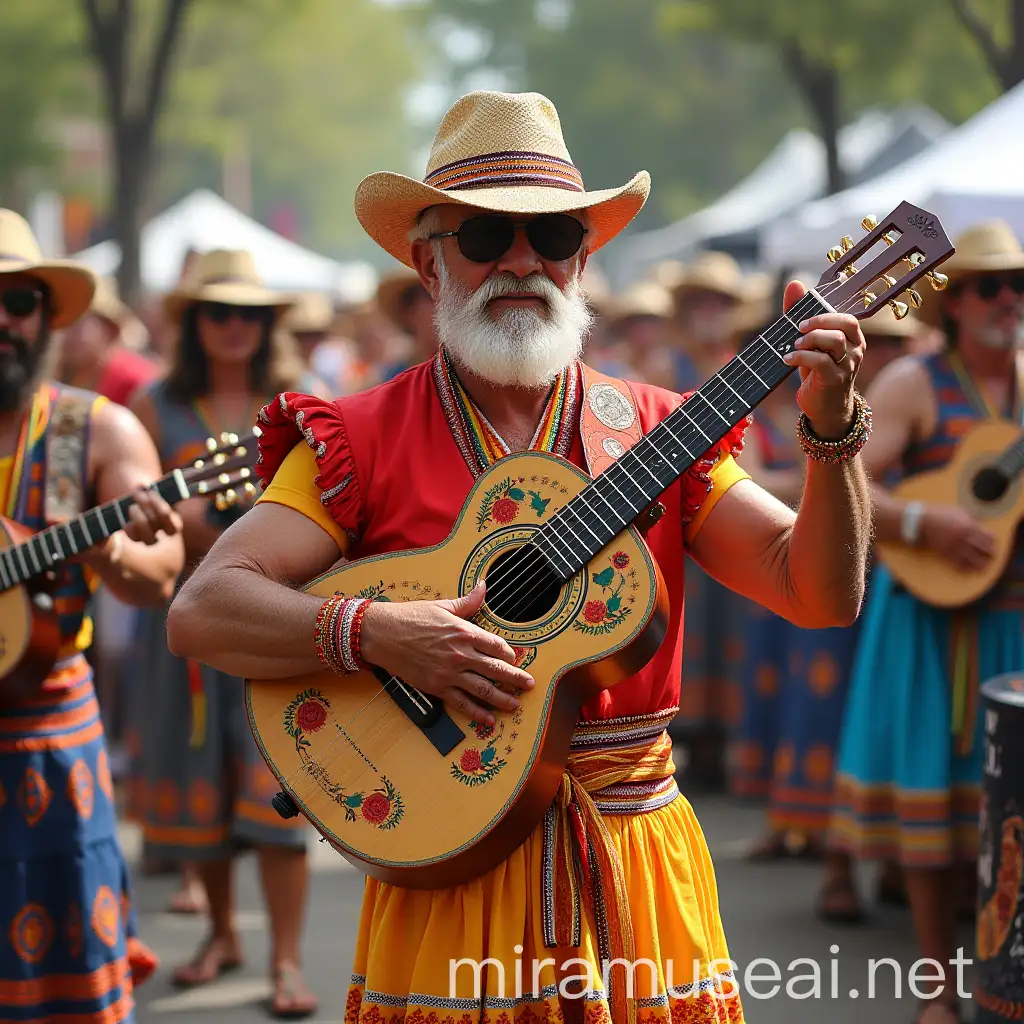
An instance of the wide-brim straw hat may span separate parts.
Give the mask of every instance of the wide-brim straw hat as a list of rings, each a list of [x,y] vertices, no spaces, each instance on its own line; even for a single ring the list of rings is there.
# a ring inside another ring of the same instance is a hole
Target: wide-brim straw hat
[[[747,293],[743,272],[735,258],[725,252],[713,251],[706,251],[684,267],[672,289],[677,304],[695,291],[708,291],[726,296],[738,302],[743,302]]]
[[[199,255],[190,266],[180,285],[164,297],[164,306],[169,319],[176,320],[188,305],[199,302],[213,302],[246,307],[260,306],[273,307],[279,316],[294,304],[292,297],[267,288],[256,271],[251,254],[245,250],[216,249]]]
[[[95,292],[89,308],[90,312],[110,322],[119,330],[122,342],[125,346],[134,350],[143,350],[148,343],[149,333],[143,322],[135,314],[130,307],[121,300],[118,285],[114,278],[104,276],[98,278]]]
[[[625,228],[642,208],[650,191],[650,175],[642,170],[622,186],[588,192],[565,144],[557,111],[552,102],[541,94],[476,91],[460,98],[444,115],[433,142],[422,181],[392,171],[371,174],[356,187],[355,214],[370,237],[399,261],[411,267],[410,232],[424,209],[439,204],[455,204],[496,212],[525,215],[587,210],[590,230],[584,242],[589,253],[597,250]]]
[[[669,290],[654,280],[643,280],[631,286],[619,296],[613,298],[609,306],[608,321],[612,326],[620,327],[628,320],[639,317],[654,318],[667,321],[672,318],[674,311],[673,299]]]
[[[773,304],[775,297],[774,279],[768,274],[759,272],[748,275],[744,280],[742,297],[738,305],[731,311],[730,324],[733,331],[738,334],[744,335],[760,329],[775,321],[781,313],[781,309],[776,311]]]
[[[72,323],[88,310],[97,286],[96,275],[85,265],[69,260],[58,259],[44,260],[38,243],[27,221],[14,211],[0,208],[0,274],[26,273],[43,282],[49,290],[52,302],[50,323],[53,328],[64,327]]]
[[[1024,250],[1020,241],[1006,222],[994,219],[979,222],[966,229],[954,242],[955,254],[936,269],[948,277],[951,284],[977,274],[1024,269]],[[916,312],[920,320],[933,327],[942,325],[943,293],[935,293],[922,279],[916,289],[922,294],[923,304]]]
[[[297,294],[292,296],[294,304],[284,315],[281,322],[282,327],[294,333],[325,333],[331,331],[335,318],[335,308],[329,296],[321,292],[307,292]]]
[[[383,275],[379,281],[376,296],[377,307],[392,324],[403,331],[407,329],[405,317],[405,296],[412,289],[425,290],[418,274],[402,267]]]

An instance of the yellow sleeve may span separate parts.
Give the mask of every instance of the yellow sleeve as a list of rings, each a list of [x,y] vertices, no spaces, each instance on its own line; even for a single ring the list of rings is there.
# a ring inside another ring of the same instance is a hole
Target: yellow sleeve
[[[712,483],[712,489],[702,504],[697,514],[684,528],[684,541],[687,546],[691,544],[716,503],[738,480],[749,479],[749,475],[740,467],[732,455],[721,457],[709,473]]]
[[[318,525],[334,539],[341,551],[346,551],[350,544],[348,536],[333,519],[320,501],[320,493],[315,481],[319,470],[313,453],[307,444],[299,441],[285,458],[270,483],[259,497],[256,503],[267,502],[276,503],[298,511]]]

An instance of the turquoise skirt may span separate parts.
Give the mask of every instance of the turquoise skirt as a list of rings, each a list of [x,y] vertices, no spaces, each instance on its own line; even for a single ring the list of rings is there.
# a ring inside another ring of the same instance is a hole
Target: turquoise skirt
[[[864,859],[894,859],[909,867],[942,867],[977,858],[978,819],[983,750],[983,722],[978,685],[997,674],[1024,670],[1024,613],[1017,610],[979,609],[967,615],[923,605],[899,586],[882,565],[874,568],[853,669],[838,754],[835,806],[830,832],[830,845]],[[961,726],[954,717],[954,653],[958,635],[965,645],[968,686]]]

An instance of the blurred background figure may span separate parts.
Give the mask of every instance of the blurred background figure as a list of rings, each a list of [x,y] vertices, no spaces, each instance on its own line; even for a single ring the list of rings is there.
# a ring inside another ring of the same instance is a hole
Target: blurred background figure
[[[305,386],[317,389],[313,393],[332,397],[345,392],[345,383],[351,375],[352,351],[351,344],[335,336],[333,330],[336,317],[334,306],[329,296],[317,291],[293,295],[294,304],[282,319],[281,328],[291,335],[307,371],[304,381]]]
[[[645,280],[632,285],[622,295],[608,302],[607,331],[613,347],[608,353],[610,365],[617,366],[617,376],[635,375],[639,380],[672,390],[675,386],[677,369],[673,356],[672,342],[673,298],[668,289],[655,280]]]
[[[381,381],[388,380],[410,367],[431,359],[437,350],[438,340],[434,319],[434,302],[415,272],[404,268],[382,276],[377,291],[376,300],[379,311],[401,335],[402,353],[398,358],[381,366],[379,373]]]
[[[146,854],[150,859],[192,865],[172,908],[208,914],[210,930],[191,960],[175,969],[174,982],[183,988],[207,984],[243,962],[236,920],[233,858],[238,851],[255,847],[270,922],[273,1006],[283,1012],[310,1013],[316,1004],[301,975],[300,942],[308,878],[306,855],[307,830],[302,819],[283,821],[269,805],[278,785],[255,744],[246,718],[243,681],[170,654],[166,644],[165,608],[151,616],[142,651],[143,677],[138,680],[135,727],[139,731],[137,777]],[[308,374],[292,337],[278,326],[292,302],[264,286],[246,251],[216,250],[200,256],[165,302],[168,319],[179,328],[174,360],[166,376],[138,395],[132,406],[155,440],[166,471],[205,454],[207,438],[229,433],[244,437],[256,422],[258,410],[281,391],[303,391]],[[221,512],[206,499],[195,498],[178,505],[185,525],[186,573],[248,507],[245,502]]]

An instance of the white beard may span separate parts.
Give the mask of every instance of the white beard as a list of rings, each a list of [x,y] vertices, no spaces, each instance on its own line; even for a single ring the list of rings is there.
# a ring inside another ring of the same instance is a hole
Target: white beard
[[[529,388],[550,385],[563,369],[580,357],[585,337],[594,322],[579,285],[579,274],[570,283],[567,294],[562,293],[547,276],[537,272],[521,279],[510,273],[494,273],[474,292],[452,279],[442,259],[437,260],[441,289],[435,309],[435,319],[439,340],[457,361],[472,373],[495,384]],[[540,295],[548,305],[547,318],[528,308],[506,310],[496,320],[485,305],[499,295],[527,292]]]

